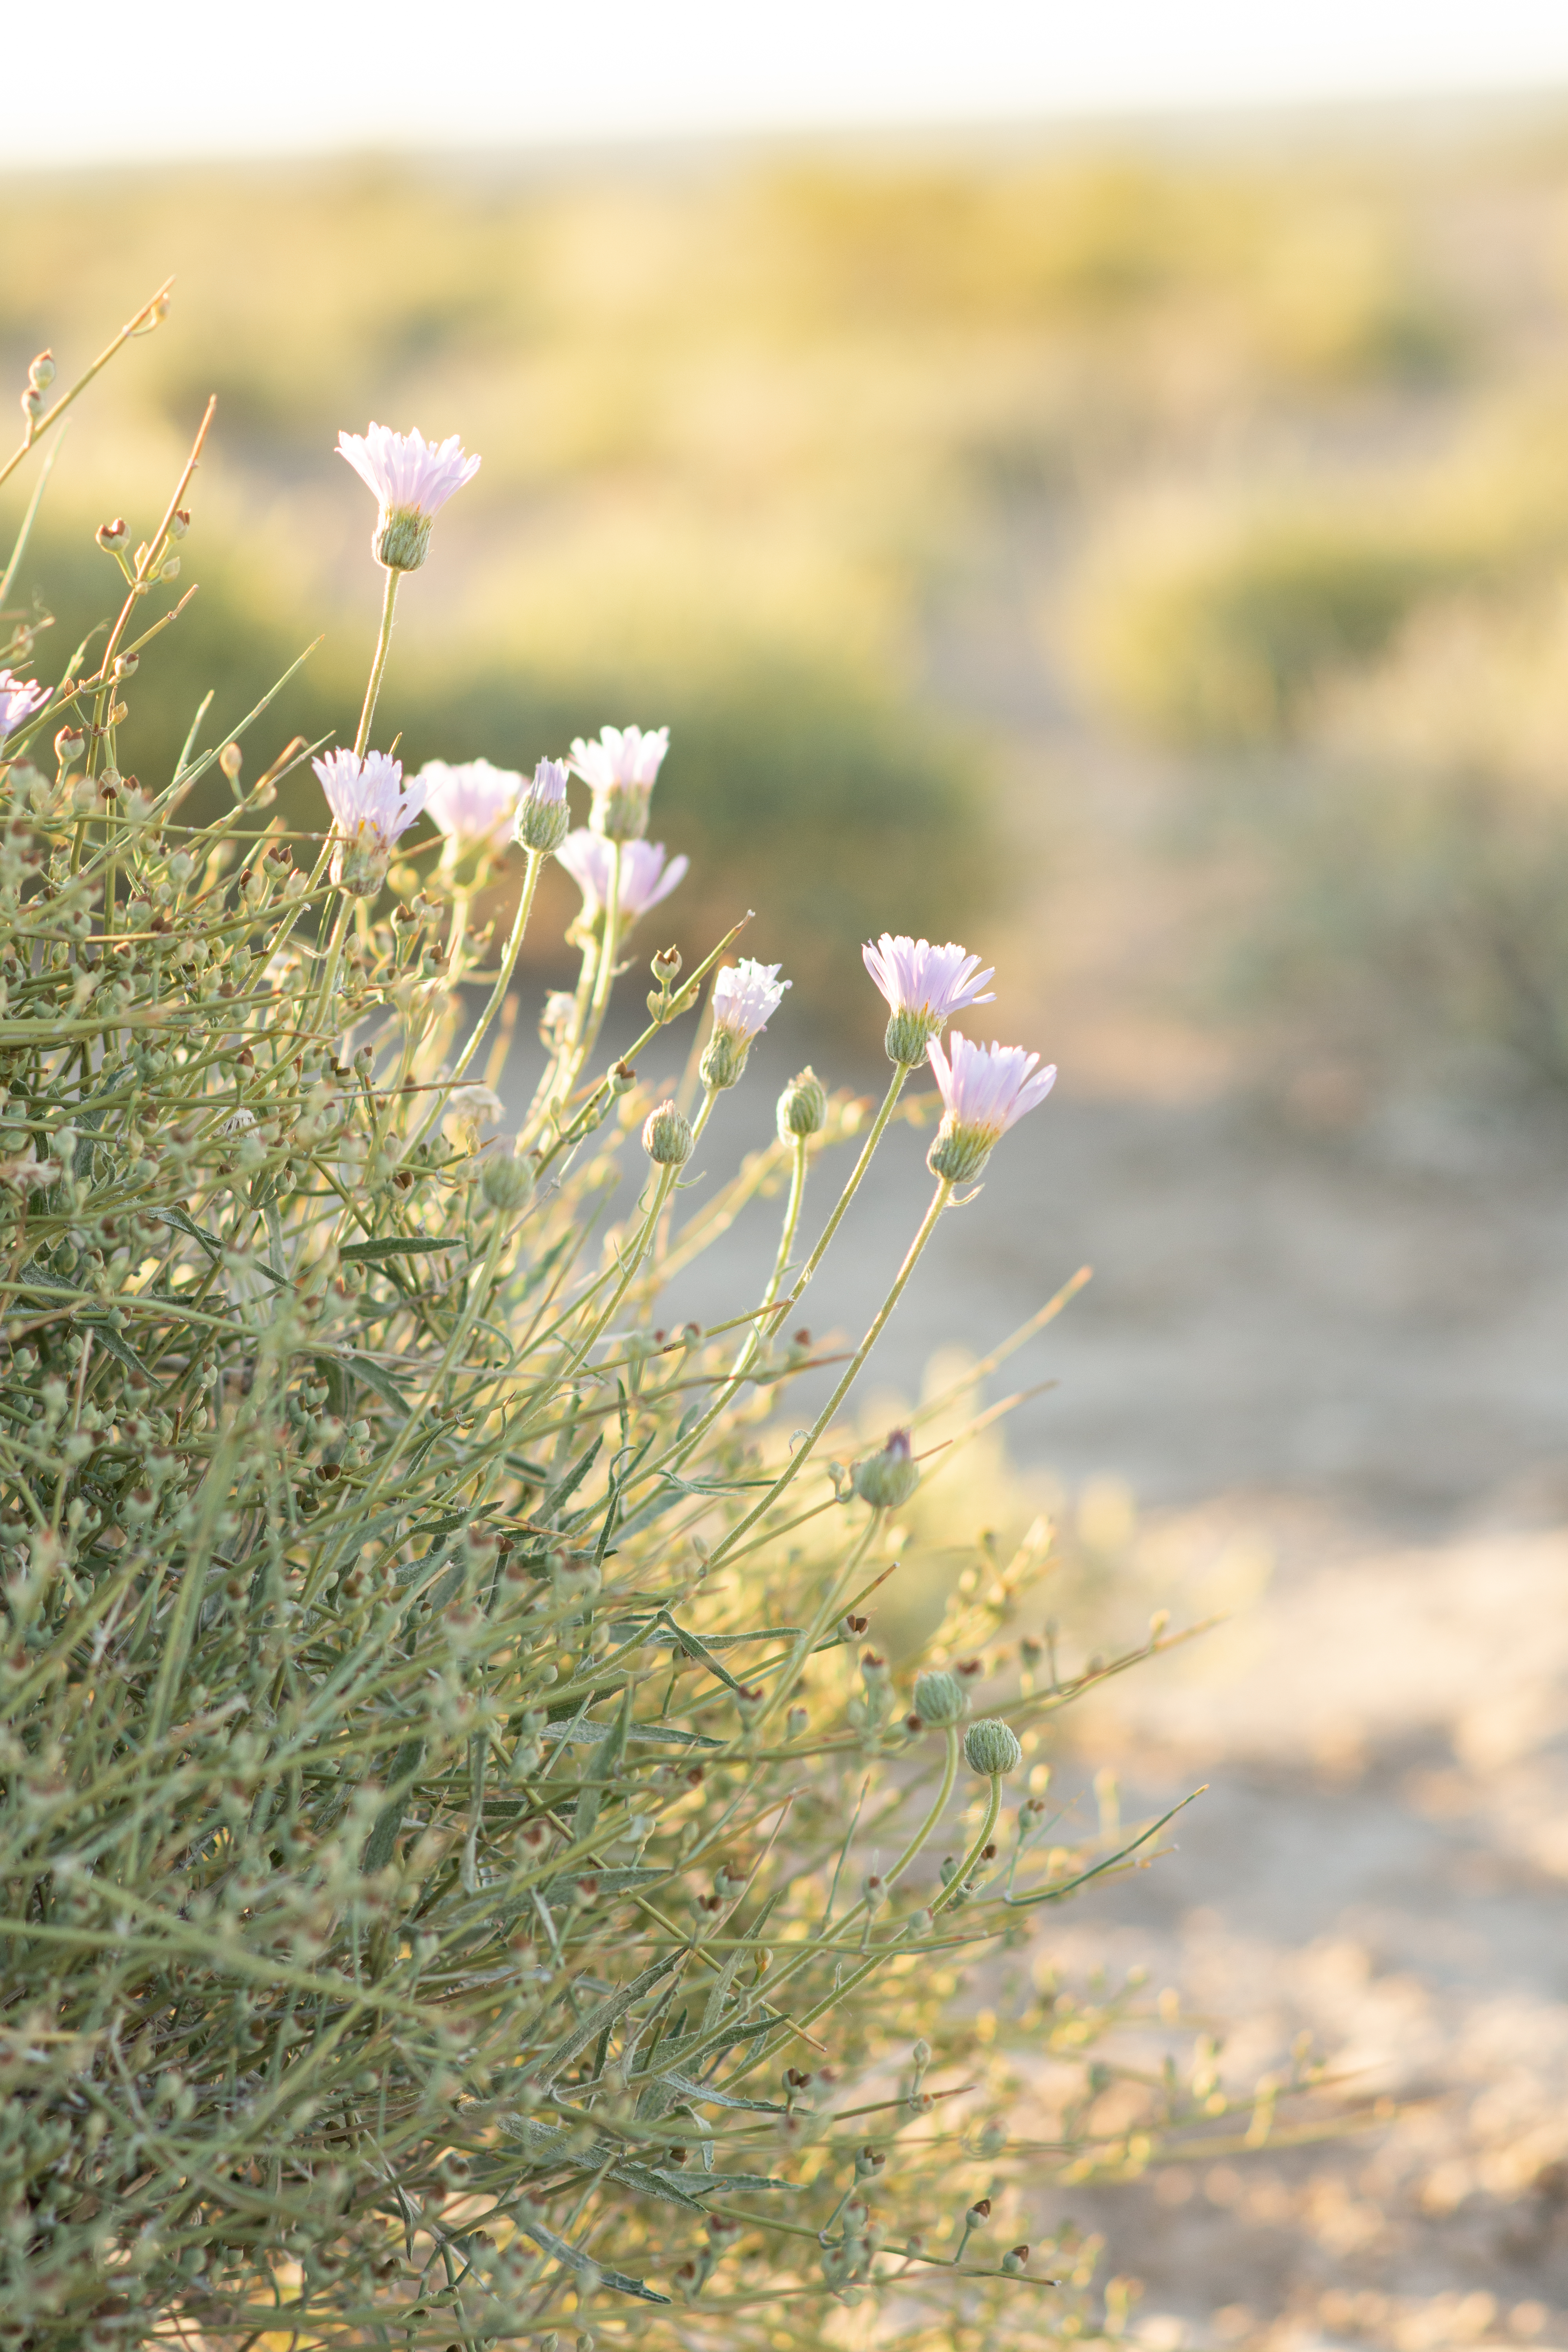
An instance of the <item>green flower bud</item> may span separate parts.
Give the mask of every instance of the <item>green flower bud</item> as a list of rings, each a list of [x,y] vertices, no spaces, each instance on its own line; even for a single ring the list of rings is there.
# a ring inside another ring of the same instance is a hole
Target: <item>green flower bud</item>
[[[656,1165],[679,1167],[684,1165],[692,1154],[694,1140],[689,1124],[672,1101],[668,1101],[655,1108],[649,1115],[643,1129],[642,1139],[645,1150]]]
[[[481,1171],[480,1185],[483,1198],[489,1206],[504,1213],[514,1213],[526,1204],[534,1188],[536,1171],[532,1159],[513,1154],[494,1155],[486,1160]]]
[[[948,1728],[961,1722],[968,1711],[968,1696],[958,1676],[942,1668],[922,1672],[917,1678],[914,1690],[914,1709],[922,1724],[931,1728]]]
[[[982,1718],[971,1726],[964,1738],[964,1757],[971,1769],[977,1773],[994,1779],[1008,1775],[1017,1769],[1022,1758],[1021,1747],[1012,1729],[999,1718]]]
[[[909,1433],[899,1429],[890,1434],[883,1450],[855,1464],[851,1475],[855,1493],[877,1509],[893,1509],[901,1507],[913,1494],[919,1483],[920,1471],[912,1457]]]
[[[570,827],[570,814],[566,796],[566,770],[564,764],[546,758],[538,762],[532,782],[521,797],[514,820],[514,835],[521,845],[544,855],[552,854],[562,844]]]
[[[826,1090],[808,1066],[789,1083],[777,1100],[777,1130],[783,1142],[818,1134],[826,1123],[827,1106]]]
[[[1030,2250],[1027,2243],[1014,2246],[1003,2256],[1002,2270],[1006,2276],[1016,2276],[1022,2274],[1027,2263]]]

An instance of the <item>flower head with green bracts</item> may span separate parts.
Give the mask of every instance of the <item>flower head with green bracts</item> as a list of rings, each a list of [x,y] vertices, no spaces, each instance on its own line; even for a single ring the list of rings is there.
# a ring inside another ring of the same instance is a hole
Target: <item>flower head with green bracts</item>
[[[876,944],[867,943],[861,950],[866,968],[891,1008],[885,1040],[889,1059],[905,1068],[913,1068],[924,1058],[928,1045],[956,1013],[974,1003],[993,1001],[984,984],[994,976],[993,969],[979,970],[980,959],[954,942],[935,946],[926,940],[884,933]]]
[[[401,763],[384,753],[370,752],[363,760],[348,750],[337,749],[312,763],[322,786],[336,828],[331,869],[331,881],[352,896],[374,896],[383,886],[395,843],[425,807],[426,789],[421,779],[403,788]]]
[[[964,1736],[963,1751],[966,1762],[975,1773],[995,1780],[1010,1775],[1022,1761],[1022,1747],[1012,1728],[998,1717],[985,1717],[973,1723]]]
[[[951,1057],[933,1038],[927,1051],[945,1110],[927,1159],[931,1172],[957,1183],[979,1175],[999,1138],[1049,1094],[1058,1074],[1054,1064],[1038,1069],[1039,1055],[1015,1046],[980,1045],[954,1031],[950,1040]]]
[[[364,436],[341,431],[338,450],[378,498],[379,512],[372,543],[374,559],[389,571],[413,571],[425,562],[434,517],[455,492],[471,479],[479,468],[480,457],[466,454],[457,435],[438,445],[427,443],[417,429],[404,435],[373,422]]]
[[[520,772],[499,770],[484,759],[455,764],[435,760],[423,765],[416,782],[425,787],[425,807],[447,841],[443,863],[453,864],[473,851],[498,852],[508,841],[523,785]]]
[[[777,980],[780,965],[764,965],[752,959],[742,959],[734,966],[721,971],[715,982],[712,1006],[712,1032],[700,1066],[704,1083],[716,1090],[735,1085],[742,1074],[751,1045],[777,1009],[792,982]]]
[[[669,744],[668,726],[645,731],[634,724],[624,730],[605,725],[596,740],[574,739],[570,766],[591,787],[594,796],[590,815],[590,829],[610,840],[633,841],[646,834],[651,793]]]
[[[52,689],[17,678],[8,668],[0,668],[0,744],[9,733],[37,713],[47,701]]]
[[[689,870],[689,860],[684,853],[668,860],[664,845],[637,839],[622,843],[617,919],[626,928],[671,893]],[[584,904],[580,919],[590,928],[601,918],[609,896],[614,859],[611,843],[596,833],[580,828],[567,835],[554,854],[582,889]]]

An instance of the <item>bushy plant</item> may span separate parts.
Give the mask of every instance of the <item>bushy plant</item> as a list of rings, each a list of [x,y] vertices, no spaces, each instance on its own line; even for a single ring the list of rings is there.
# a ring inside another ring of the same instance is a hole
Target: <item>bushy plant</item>
[[[877,1112],[803,1071],[764,1117],[769,1137],[731,1184],[687,1213],[682,1170],[784,987],[775,967],[655,954],[646,1032],[627,1057],[589,1075],[635,908],[668,886],[643,836],[663,738],[612,730],[574,748],[593,820],[566,847],[584,887],[581,987],[546,1006],[547,1071],[514,1142],[479,1143],[499,1105],[511,975],[540,870],[568,825],[566,769],[430,771],[411,784],[369,743],[398,586],[466,461],[375,430],[348,453],[377,487],[386,614],[353,748],[251,750],[265,718],[204,749],[197,722],[172,774],[137,781],[116,759],[128,705],[150,688],[187,522],[190,467],[147,538],[106,524],[99,541],[123,576],[110,619],[40,700],[31,623],[14,629],[0,685],[0,1218],[5,1248],[0,1381],[0,2343],[26,2347],[131,2343],[544,2344],[815,2345],[842,2304],[879,2295],[899,2341],[980,2344],[1096,2333],[1091,2254],[1047,2203],[1056,2182],[1146,2165],[1158,2137],[1226,2111],[1213,2070],[1118,2068],[1100,2041],[1143,2003],[1134,1987],[1079,2011],[1023,1953],[1030,1925],[1087,1878],[1152,1853],[1159,1827],[1082,1839],[1052,1817],[1039,1734],[1108,1664],[1040,1677],[1038,1642],[1002,1672],[1048,1547],[1042,1531],[963,1580],[927,1654],[894,1666],[865,1641],[899,1513],[923,1475],[920,1422],[847,1462],[826,1455],[850,1385],[934,1225],[1048,1080],[1027,1055],[940,1034],[988,979],[962,950],[888,938],[867,959],[889,1003],[890,1085]],[[928,1054],[943,1097],[931,1203],[881,1310],[804,1435],[773,1415],[788,1381],[826,1360],[801,1326],[803,1298]],[[784,1200],[773,1278],[712,1330],[656,1327],[660,1284],[755,1193]],[[689,1088],[659,1101],[638,1075],[716,975]],[[500,952],[468,924],[474,892],[511,842],[521,849],[516,919]],[[441,867],[396,903],[383,886],[422,798],[444,828]],[[279,783],[313,751],[333,818],[301,838],[275,812]],[[46,353],[29,377],[24,455],[59,413]],[[809,1198],[835,1150],[855,1155],[809,1251]],[[982,2035],[960,1971],[978,1964],[1005,2018]],[[231,804],[198,828],[184,816],[194,789],[220,775]],[[1028,2055],[1023,2137],[998,2119]]]

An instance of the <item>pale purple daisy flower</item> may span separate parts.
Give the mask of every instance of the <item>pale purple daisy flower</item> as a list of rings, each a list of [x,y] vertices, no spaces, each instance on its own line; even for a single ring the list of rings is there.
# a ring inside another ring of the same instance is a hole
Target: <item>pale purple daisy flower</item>
[[[944,1106],[944,1114],[927,1160],[932,1173],[963,1182],[980,1172],[998,1139],[1048,1095],[1057,1078],[1055,1065],[1038,1068],[1039,1055],[1016,1046],[980,1045],[954,1031],[950,1038],[951,1060],[934,1038],[927,1052]]]
[[[791,982],[778,982],[779,967],[747,959],[721,971],[715,982],[712,1003],[713,1028],[700,1066],[703,1083],[715,1091],[735,1084],[742,1073],[751,1044],[778,1007]]]
[[[417,430],[403,435],[373,422],[364,436],[341,431],[338,450],[377,496],[380,510],[372,543],[375,559],[389,570],[411,571],[424,564],[434,516],[454,493],[474,477],[481,462],[478,456],[467,457],[456,435],[438,446],[426,442]]]
[[[53,689],[17,678],[9,668],[0,668],[0,740],[30,718],[47,703]]]
[[[384,753],[370,752],[362,760],[350,751],[341,748],[313,761],[337,830],[331,868],[331,881],[353,896],[373,896],[382,887],[395,841],[425,807],[426,788],[421,779],[403,787],[401,763]]]
[[[668,747],[669,732],[668,726],[646,732],[635,724],[624,730],[605,726],[596,740],[573,740],[571,767],[592,788],[594,798],[589,820],[592,830],[611,839],[637,839],[646,832],[651,793]]]
[[[979,970],[980,959],[955,943],[935,946],[926,940],[883,933],[878,944],[866,944],[862,950],[865,966],[891,1009],[885,1041],[890,1060],[911,1068],[923,1058],[929,1043],[956,1013],[975,1003],[992,1001],[994,992],[984,990],[994,970]]]
[[[452,864],[472,850],[500,851],[509,837],[523,783],[520,772],[501,771],[481,759],[452,765],[437,760],[426,762],[416,781],[426,788],[425,808],[447,841],[443,862]]]
[[[689,869],[689,860],[683,853],[666,862],[665,845],[637,839],[621,843],[621,870],[618,905],[620,924],[628,927],[672,891]],[[577,882],[584,898],[582,918],[590,927],[598,921],[607,901],[614,853],[610,841],[584,828],[570,833],[554,854]]]
[[[537,763],[532,781],[523,793],[517,808],[514,829],[516,838],[525,848],[547,855],[559,850],[570,824],[566,791],[568,771],[564,763],[546,757]]]

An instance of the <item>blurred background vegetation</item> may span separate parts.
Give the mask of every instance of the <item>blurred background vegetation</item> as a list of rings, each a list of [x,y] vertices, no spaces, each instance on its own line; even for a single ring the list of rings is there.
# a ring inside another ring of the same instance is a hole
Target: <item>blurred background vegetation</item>
[[[1568,1085],[1568,136],[1498,121],[1271,142],[710,154],[540,166],[374,162],[12,178],[0,359],[15,382],[46,342],[68,375],[167,271],[179,273],[172,319],[80,406],[16,589],[57,614],[55,668],[110,599],[93,526],[124,509],[139,532],[158,506],[210,390],[219,407],[181,582],[202,591],[158,655],[184,710],[212,687],[215,740],[310,638],[329,636],[277,706],[279,733],[351,730],[377,610],[366,493],[331,452],[338,428],[381,421],[462,436],[484,470],[438,523],[430,565],[407,589],[382,718],[412,761],[479,753],[521,765],[607,720],[673,725],[658,831],[694,851],[683,940],[760,902],[754,950],[785,958],[823,1016],[841,1009],[846,951],[881,925],[1003,939],[1011,978],[1091,1042],[1121,1003],[1147,1061],[1173,1019],[1209,1024],[1253,1075],[1320,1065],[1319,1097],[1355,1100],[1414,1055],[1453,1083]],[[179,747],[134,698],[126,757],[156,777]],[[1142,925],[1105,911],[1132,897],[1163,912]]]

